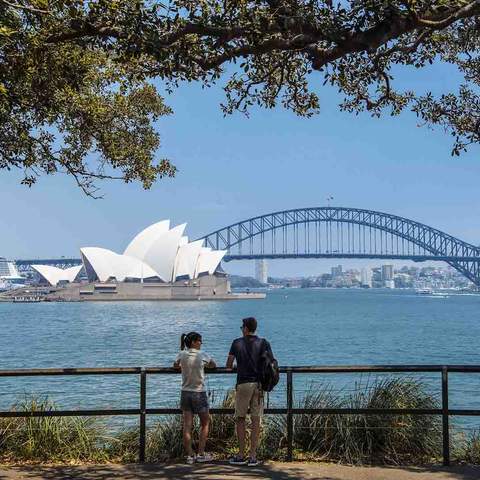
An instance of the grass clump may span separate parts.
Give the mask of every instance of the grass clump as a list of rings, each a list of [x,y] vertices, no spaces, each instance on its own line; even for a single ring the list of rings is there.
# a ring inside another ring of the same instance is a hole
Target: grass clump
[[[86,418],[80,417],[14,417],[0,419],[0,455],[4,460],[21,461],[45,461],[54,462],[77,461],[81,462],[90,461],[104,461],[107,457],[103,447],[105,441],[104,430],[98,419],[90,417]],[[46,398],[29,398],[15,405],[13,411],[43,412],[56,410],[55,405]]]
[[[457,440],[454,445],[454,456],[456,460],[460,462],[465,463],[476,465],[480,465],[480,431],[474,430],[471,435],[467,437],[462,434],[456,436]]]
[[[156,422],[147,429],[146,448],[146,461],[151,462],[166,461],[164,460],[180,458],[184,455],[182,431],[183,425],[181,414],[170,416],[160,416]],[[206,447],[207,451],[221,455],[226,455],[232,452],[236,444],[235,433],[235,421],[233,415],[216,415],[211,417],[209,438]],[[123,462],[133,462],[138,460],[139,427],[129,427],[121,432],[112,440],[108,450],[110,458]],[[234,408],[234,391],[228,391],[220,402],[220,408]],[[194,451],[198,448],[199,425],[198,416],[195,417],[192,435]],[[216,399],[212,398],[212,404]]]
[[[319,414],[296,414],[293,421],[294,431],[294,447],[296,454],[307,458],[334,461],[352,464],[375,463],[397,464],[404,463],[423,463],[439,457],[441,450],[441,422],[438,416],[422,415],[368,415],[360,414],[338,415]],[[438,408],[436,399],[426,391],[425,386],[420,382],[410,378],[391,378],[387,379],[377,379],[370,383],[356,385],[354,393],[343,395],[334,394],[330,385],[318,385],[311,387],[304,397],[296,404],[297,408],[327,409],[325,408],[378,409],[422,408],[429,409]],[[266,430],[261,451],[264,457],[284,458],[286,454],[286,416],[275,416],[266,420]]]

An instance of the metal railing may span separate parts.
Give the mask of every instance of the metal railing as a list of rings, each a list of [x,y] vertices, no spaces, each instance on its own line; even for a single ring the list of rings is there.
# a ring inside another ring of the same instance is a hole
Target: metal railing
[[[376,415],[440,415],[442,420],[443,464],[449,466],[450,459],[449,416],[480,416],[480,409],[449,409],[448,373],[480,373],[480,365],[373,365],[369,366],[310,366],[280,367],[280,372],[286,375],[286,408],[265,408],[265,414],[285,414],[287,421],[287,460],[293,460],[293,417],[298,414],[347,415],[355,414]],[[343,373],[439,373],[441,377],[441,408],[425,409],[337,408],[294,408],[293,395],[293,374],[341,374]],[[180,375],[179,369],[155,367],[127,367],[125,368],[62,368],[6,370],[0,370],[0,377],[65,376],[104,375],[138,375],[140,386],[139,408],[31,411],[0,411],[0,417],[42,417],[65,416],[138,416],[140,428],[139,435],[139,462],[145,462],[146,434],[146,415],[161,415],[180,414],[181,410],[177,408],[147,408],[147,375]],[[225,368],[207,369],[208,374],[231,374],[237,372]],[[234,409],[218,408],[210,408],[211,414],[234,414]]]

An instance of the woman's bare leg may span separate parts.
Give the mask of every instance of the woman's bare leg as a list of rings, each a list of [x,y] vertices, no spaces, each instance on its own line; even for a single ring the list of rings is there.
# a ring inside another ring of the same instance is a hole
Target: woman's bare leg
[[[199,448],[199,452],[198,450],[199,455],[203,455],[205,451],[205,447],[208,436],[209,428],[209,420],[210,420],[208,412],[204,412],[199,414],[200,420],[200,431]]]
[[[185,450],[188,456],[193,456],[192,441],[192,436],[193,416],[192,412],[188,411],[183,411],[183,442]]]

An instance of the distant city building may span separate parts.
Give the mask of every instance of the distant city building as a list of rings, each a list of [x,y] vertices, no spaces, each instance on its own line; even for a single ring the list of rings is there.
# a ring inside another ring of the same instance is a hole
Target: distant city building
[[[326,273],[301,279],[301,288],[354,288],[359,286],[375,288],[422,289],[430,289],[475,290],[475,285],[451,267],[444,268],[438,267],[417,267],[405,266],[393,272],[393,265],[385,265],[382,267],[362,268],[360,272],[354,269],[347,269],[339,275],[339,267],[332,267],[332,274]],[[298,286],[298,279],[277,279],[270,282],[288,286]],[[393,278],[389,280],[383,280],[383,276],[388,277],[393,273]]]
[[[372,276],[373,274],[371,269],[369,268],[362,268],[361,273],[361,284],[362,286],[371,288],[372,286]]]
[[[394,276],[394,270],[393,265],[382,265],[382,280],[385,282],[393,280]]]
[[[338,265],[338,266],[331,267],[331,272],[332,278],[334,278],[338,277],[342,275],[342,265]]]
[[[393,289],[395,288],[395,284],[394,280],[386,280],[384,285],[386,288]]]
[[[268,284],[268,268],[267,261],[264,259],[259,259],[255,261],[255,276],[256,280],[264,284]]]

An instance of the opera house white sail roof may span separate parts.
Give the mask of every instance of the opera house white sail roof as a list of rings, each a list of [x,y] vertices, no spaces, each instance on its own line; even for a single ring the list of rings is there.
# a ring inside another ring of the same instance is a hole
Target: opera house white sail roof
[[[146,228],[138,234],[137,234],[124,251],[124,255],[135,257],[140,259],[144,257],[147,251],[152,245],[158,237],[169,231],[170,225],[170,220],[163,220],[152,225]]]
[[[114,279],[120,282],[130,279],[153,279],[158,277],[158,274],[147,264],[133,257],[118,254],[110,250],[94,247],[86,247],[81,249],[82,260],[89,278],[96,276],[99,281],[104,282],[110,279]]]
[[[226,252],[203,247],[203,239],[188,243],[188,237],[183,236],[187,224],[183,224],[170,228],[170,220],[163,220],[148,227],[135,236],[126,248],[123,254],[118,254],[108,249],[93,247],[81,248],[82,259],[89,281],[96,281],[105,282],[109,280],[124,281],[151,281],[174,282],[180,279],[194,279],[201,275],[214,274]]]
[[[82,265],[80,265],[64,269],[52,266],[46,265],[30,265],[41,277],[45,281],[50,285],[55,286],[62,281],[69,282],[74,282],[77,277],[82,269]]]
[[[174,278],[187,278],[191,279],[195,278],[196,269],[198,261],[202,248],[203,240],[199,240],[189,243],[187,237],[183,237],[187,242],[179,247],[176,259],[174,274]]]
[[[179,250],[186,224],[182,224],[164,233],[159,234],[142,252],[139,248],[140,253],[136,258],[146,263],[152,267],[165,282],[170,282],[175,280],[173,277],[176,257]]]

